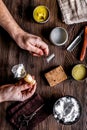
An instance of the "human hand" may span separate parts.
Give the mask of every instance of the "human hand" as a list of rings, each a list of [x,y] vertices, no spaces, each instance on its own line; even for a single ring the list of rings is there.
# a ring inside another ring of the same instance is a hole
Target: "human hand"
[[[16,42],[20,48],[24,49],[28,51],[34,55],[35,56],[37,56],[48,55],[49,51],[48,46],[40,37],[33,35],[30,34],[22,30],[21,28],[14,19],[11,15],[7,8],[6,7],[3,1],[1,0],[0,1],[0,10],[1,8],[0,12],[1,10],[0,15],[0,26],[2,26],[10,35]]]
[[[19,33],[18,34],[15,38],[15,40],[19,47],[28,51],[34,55],[32,56],[37,56],[48,55],[49,51],[48,45],[39,37],[28,33],[23,31],[19,31],[21,32]]]
[[[35,92],[36,88],[36,84],[32,86],[25,82],[21,80],[21,81],[16,84],[12,84],[4,85],[0,87],[0,102],[9,101],[23,101],[31,97]]]

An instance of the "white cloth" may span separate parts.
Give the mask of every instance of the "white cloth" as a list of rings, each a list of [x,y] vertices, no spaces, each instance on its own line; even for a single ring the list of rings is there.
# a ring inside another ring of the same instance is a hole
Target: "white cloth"
[[[71,24],[83,22],[87,21],[87,0],[57,0],[61,10],[63,17],[63,21],[67,24]]]

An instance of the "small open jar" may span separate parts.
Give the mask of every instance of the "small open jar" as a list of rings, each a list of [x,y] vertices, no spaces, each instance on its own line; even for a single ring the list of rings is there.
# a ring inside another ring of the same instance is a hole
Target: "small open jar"
[[[87,69],[85,65],[83,64],[78,64],[74,66],[72,70],[72,77],[76,80],[80,81],[84,80],[87,76]]]
[[[62,46],[67,42],[68,38],[68,33],[66,29],[62,27],[56,27],[53,29],[52,30],[50,34],[50,39],[53,44],[57,46]]]
[[[49,19],[49,10],[46,6],[42,5],[40,5],[36,7],[33,12],[33,16],[34,20],[38,23],[46,23]]]

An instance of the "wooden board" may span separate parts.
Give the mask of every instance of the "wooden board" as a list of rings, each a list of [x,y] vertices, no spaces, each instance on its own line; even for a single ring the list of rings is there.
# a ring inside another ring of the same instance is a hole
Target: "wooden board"
[[[37,81],[37,93],[41,94],[43,97],[47,99],[52,97],[53,96],[58,98],[59,97],[65,95],[71,95],[76,97],[81,103],[83,110],[82,115],[79,121],[80,122],[78,122],[71,126],[64,126],[56,122],[52,115],[45,120],[33,129],[36,130],[74,130],[72,129],[79,130],[87,130],[87,110],[86,112],[87,106],[87,101],[86,103],[87,97],[87,85],[86,81],[80,82],[78,82],[72,79],[70,74],[73,65],[77,64],[78,63],[83,63],[87,64],[87,58],[82,62],[79,61],[79,57],[82,44],[81,42],[75,49],[71,53],[66,51],[66,48],[71,42],[75,37],[81,28],[83,28],[87,23],[83,23],[70,25],[67,25],[61,21],[61,13],[56,0],[4,0],[4,1],[6,5],[17,22],[24,30],[28,32],[39,36],[42,37],[45,42],[49,45],[50,53],[55,53],[55,58],[48,64],[46,61],[46,57],[38,58],[33,56],[29,54],[30,53],[19,48],[6,31],[0,27],[0,85],[14,82],[14,80],[12,76],[11,69],[12,66],[19,63],[23,63],[24,64],[27,71],[28,72],[35,76],[35,77]],[[59,84],[55,87],[51,89],[44,78],[44,73],[49,70],[59,65],[62,65],[65,71],[68,75],[68,80],[65,81]],[[63,47],[59,47],[55,46],[50,42],[49,37],[50,31],[57,26],[61,26],[65,28],[68,32],[69,36],[68,42]],[[48,22],[44,24],[36,24],[32,18],[32,11],[35,6],[40,5],[40,4],[45,5],[50,9],[50,18]],[[1,103],[0,106],[0,130],[15,130],[11,126],[6,120],[6,110],[7,106],[12,103],[5,102],[7,103]]]

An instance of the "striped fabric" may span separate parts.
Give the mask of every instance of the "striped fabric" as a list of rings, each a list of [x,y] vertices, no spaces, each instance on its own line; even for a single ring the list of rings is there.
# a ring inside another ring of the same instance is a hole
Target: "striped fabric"
[[[67,24],[71,24],[83,22],[87,21],[87,0],[57,0],[61,10],[63,17],[63,21]]]

